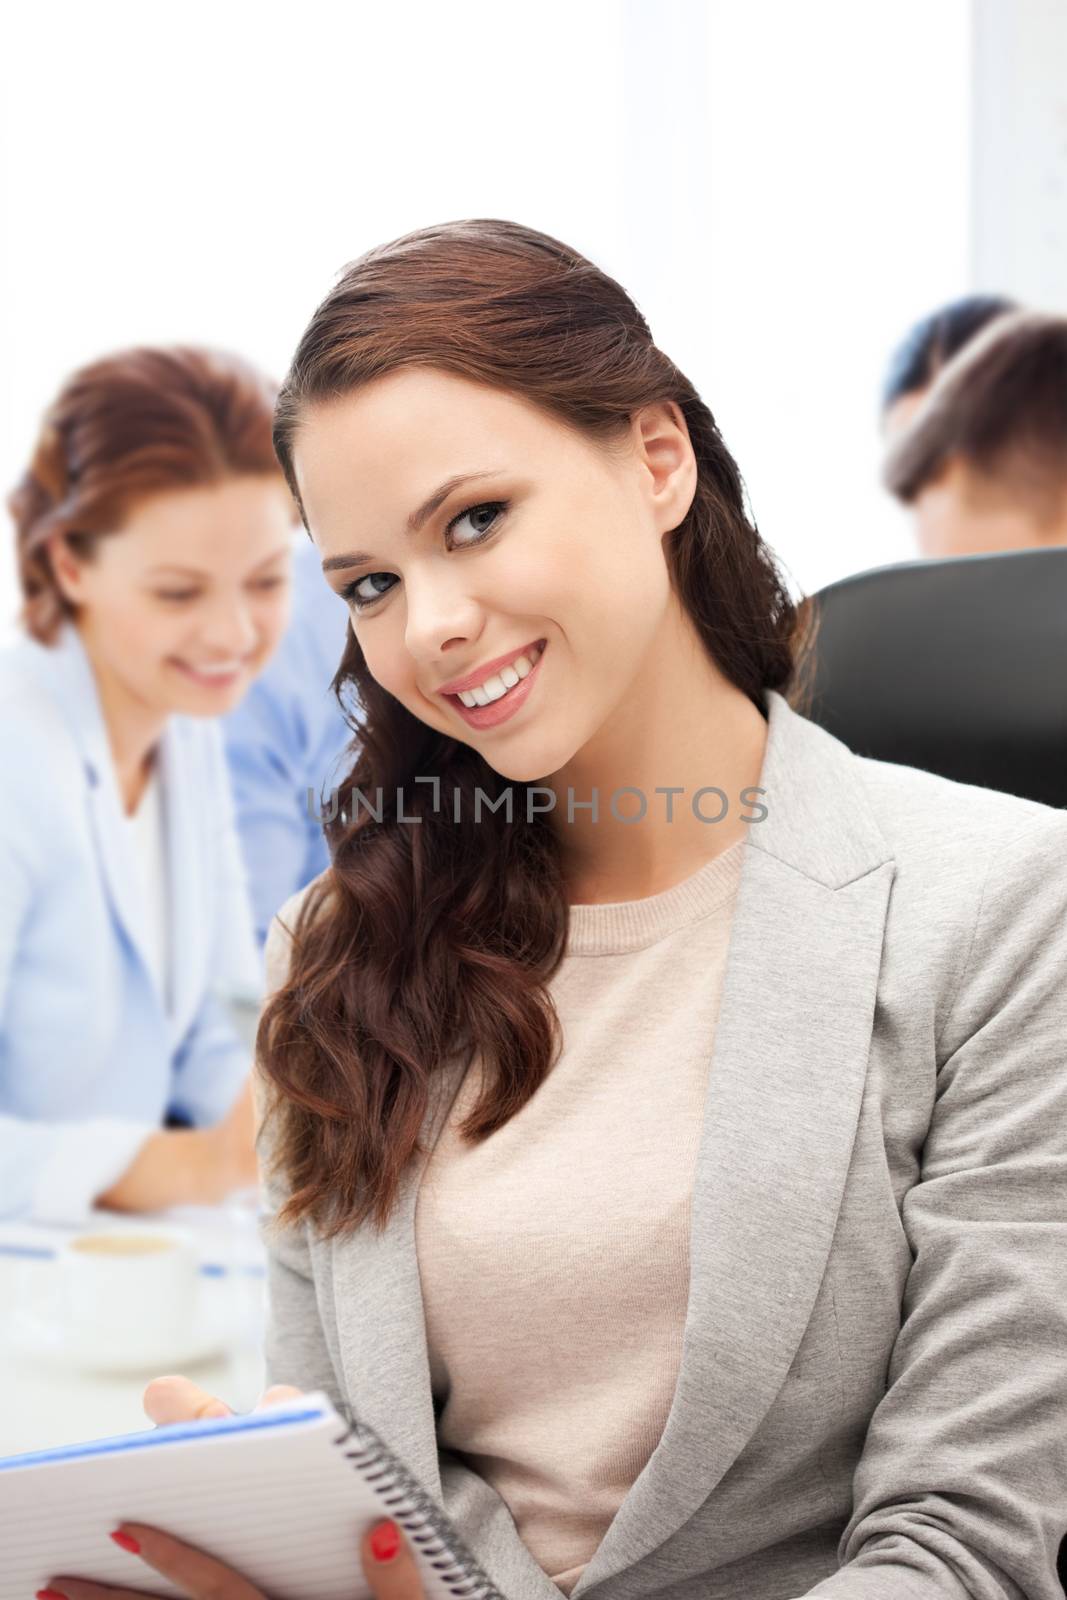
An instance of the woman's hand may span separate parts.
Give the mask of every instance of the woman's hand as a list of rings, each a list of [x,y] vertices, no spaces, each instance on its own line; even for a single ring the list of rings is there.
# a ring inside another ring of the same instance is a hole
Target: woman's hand
[[[184,1376],[174,1375],[154,1379],[147,1385],[142,1398],[143,1407],[149,1419],[160,1426],[232,1415],[232,1410],[226,1402],[204,1390]],[[298,1397],[304,1392],[290,1385],[274,1385],[267,1388],[253,1407],[254,1411]]]
[[[116,1210],[133,1212],[154,1211],[181,1204],[219,1204],[235,1191],[253,1187],[257,1180],[255,1140],[256,1115],[250,1075],[225,1117],[212,1127],[188,1129],[162,1129],[146,1137],[128,1167],[108,1189],[95,1196],[95,1204]]]
[[[202,1131],[213,1146],[218,1163],[228,1176],[231,1189],[251,1186],[257,1179],[257,1160],[255,1146],[257,1126],[257,1111],[253,1089],[253,1073],[246,1076],[241,1090],[225,1117],[213,1127]]]
[[[124,1521],[110,1536],[118,1546],[129,1553],[131,1565],[130,1585],[137,1584],[138,1562],[172,1581],[190,1600],[268,1600],[252,1583],[205,1552],[196,1549],[155,1528]],[[366,1582],[377,1600],[424,1600],[424,1593],[412,1552],[393,1522],[385,1520],[372,1527],[360,1542],[359,1554]],[[151,1595],[132,1586],[117,1587],[71,1577],[58,1576],[36,1594],[39,1600],[155,1600]]]
[[[172,1581],[193,1600],[267,1600],[252,1583],[211,1556],[152,1527],[125,1522],[109,1534],[117,1545],[131,1555],[131,1583],[120,1588],[73,1577],[57,1576],[37,1595],[40,1600],[153,1600],[136,1588],[138,1560]],[[424,1600],[423,1589],[411,1550],[393,1521],[386,1519],[373,1526],[362,1539],[358,1552],[366,1581],[377,1600]],[[151,1381],[142,1400],[147,1415],[159,1426],[232,1414],[229,1405],[182,1376],[167,1376]],[[254,1410],[300,1396],[300,1390],[286,1384],[267,1387]]]

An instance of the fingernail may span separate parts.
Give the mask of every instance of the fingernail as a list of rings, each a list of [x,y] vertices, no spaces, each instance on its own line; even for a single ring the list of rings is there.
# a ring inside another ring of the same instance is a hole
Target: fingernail
[[[36,1592],[35,1600],[67,1600],[67,1598],[54,1589],[46,1588]]]
[[[230,1408],[223,1402],[219,1401],[205,1407],[201,1414],[203,1418],[224,1418],[231,1415]]]
[[[120,1531],[114,1531],[109,1536],[120,1548],[134,1554],[140,1554],[141,1548],[138,1542],[130,1536]]]
[[[374,1530],[370,1538],[370,1547],[375,1560],[384,1563],[392,1560],[398,1553],[400,1546],[400,1538],[398,1529],[392,1521],[386,1521]]]

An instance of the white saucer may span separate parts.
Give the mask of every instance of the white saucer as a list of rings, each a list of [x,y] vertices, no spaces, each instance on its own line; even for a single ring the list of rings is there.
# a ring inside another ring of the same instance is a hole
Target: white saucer
[[[169,1371],[208,1359],[222,1352],[234,1336],[231,1319],[220,1316],[218,1307],[199,1311],[191,1335],[183,1339],[135,1337],[132,1331],[125,1341],[115,1334],[95,1335],[66,1325],[37,1309],[22,1305],[9,1316],[7,1327],[7,1347],[21,1356],[68,1370],[115,1374]]]

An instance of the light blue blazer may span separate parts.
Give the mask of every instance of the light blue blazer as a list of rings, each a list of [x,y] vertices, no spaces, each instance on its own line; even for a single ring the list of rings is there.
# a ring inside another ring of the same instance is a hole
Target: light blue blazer
[[[250,1061],[219,994],[225,990],[257,990],[261,979],[220,734],[211,721],[175,716],[167,723],[158,750],[168,870],[171,1007],[167,1010],[147,961],[147,915],[93,674],[78,633],[69,625],[53,648],[27,638],[0,652],[0,1109],[0,1216],[79,1221],[97,1195],[125,1170],[143,1139],[170,1114],[200,1126],[223,1117],[238,1093]]]

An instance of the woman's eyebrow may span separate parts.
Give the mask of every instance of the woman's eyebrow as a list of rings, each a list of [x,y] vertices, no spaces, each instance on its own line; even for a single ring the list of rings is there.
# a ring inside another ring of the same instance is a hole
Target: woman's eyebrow
[[[456,475],[444,481],[407,520],[407,531],[410,536],[416,534],[454,490],[465,484],[498,475],[493,471],[481,471]],[[328,558],[322,562],[322,571],[326,573],[358,565],[374,559],[373,555],[363,552],[351,552]]]
[[[148,569],[148,576],[173,575],[199,580],[212,578],[213,574],[209,571],[173,564],[160,564]],[[291,546],[287,542],[257,564],[253,571],[258,571],[288,554]]]
[[[288,541],[271,554],[263,559],[253,570],[258,571],[276,561],[291,554],[291,546]]]

